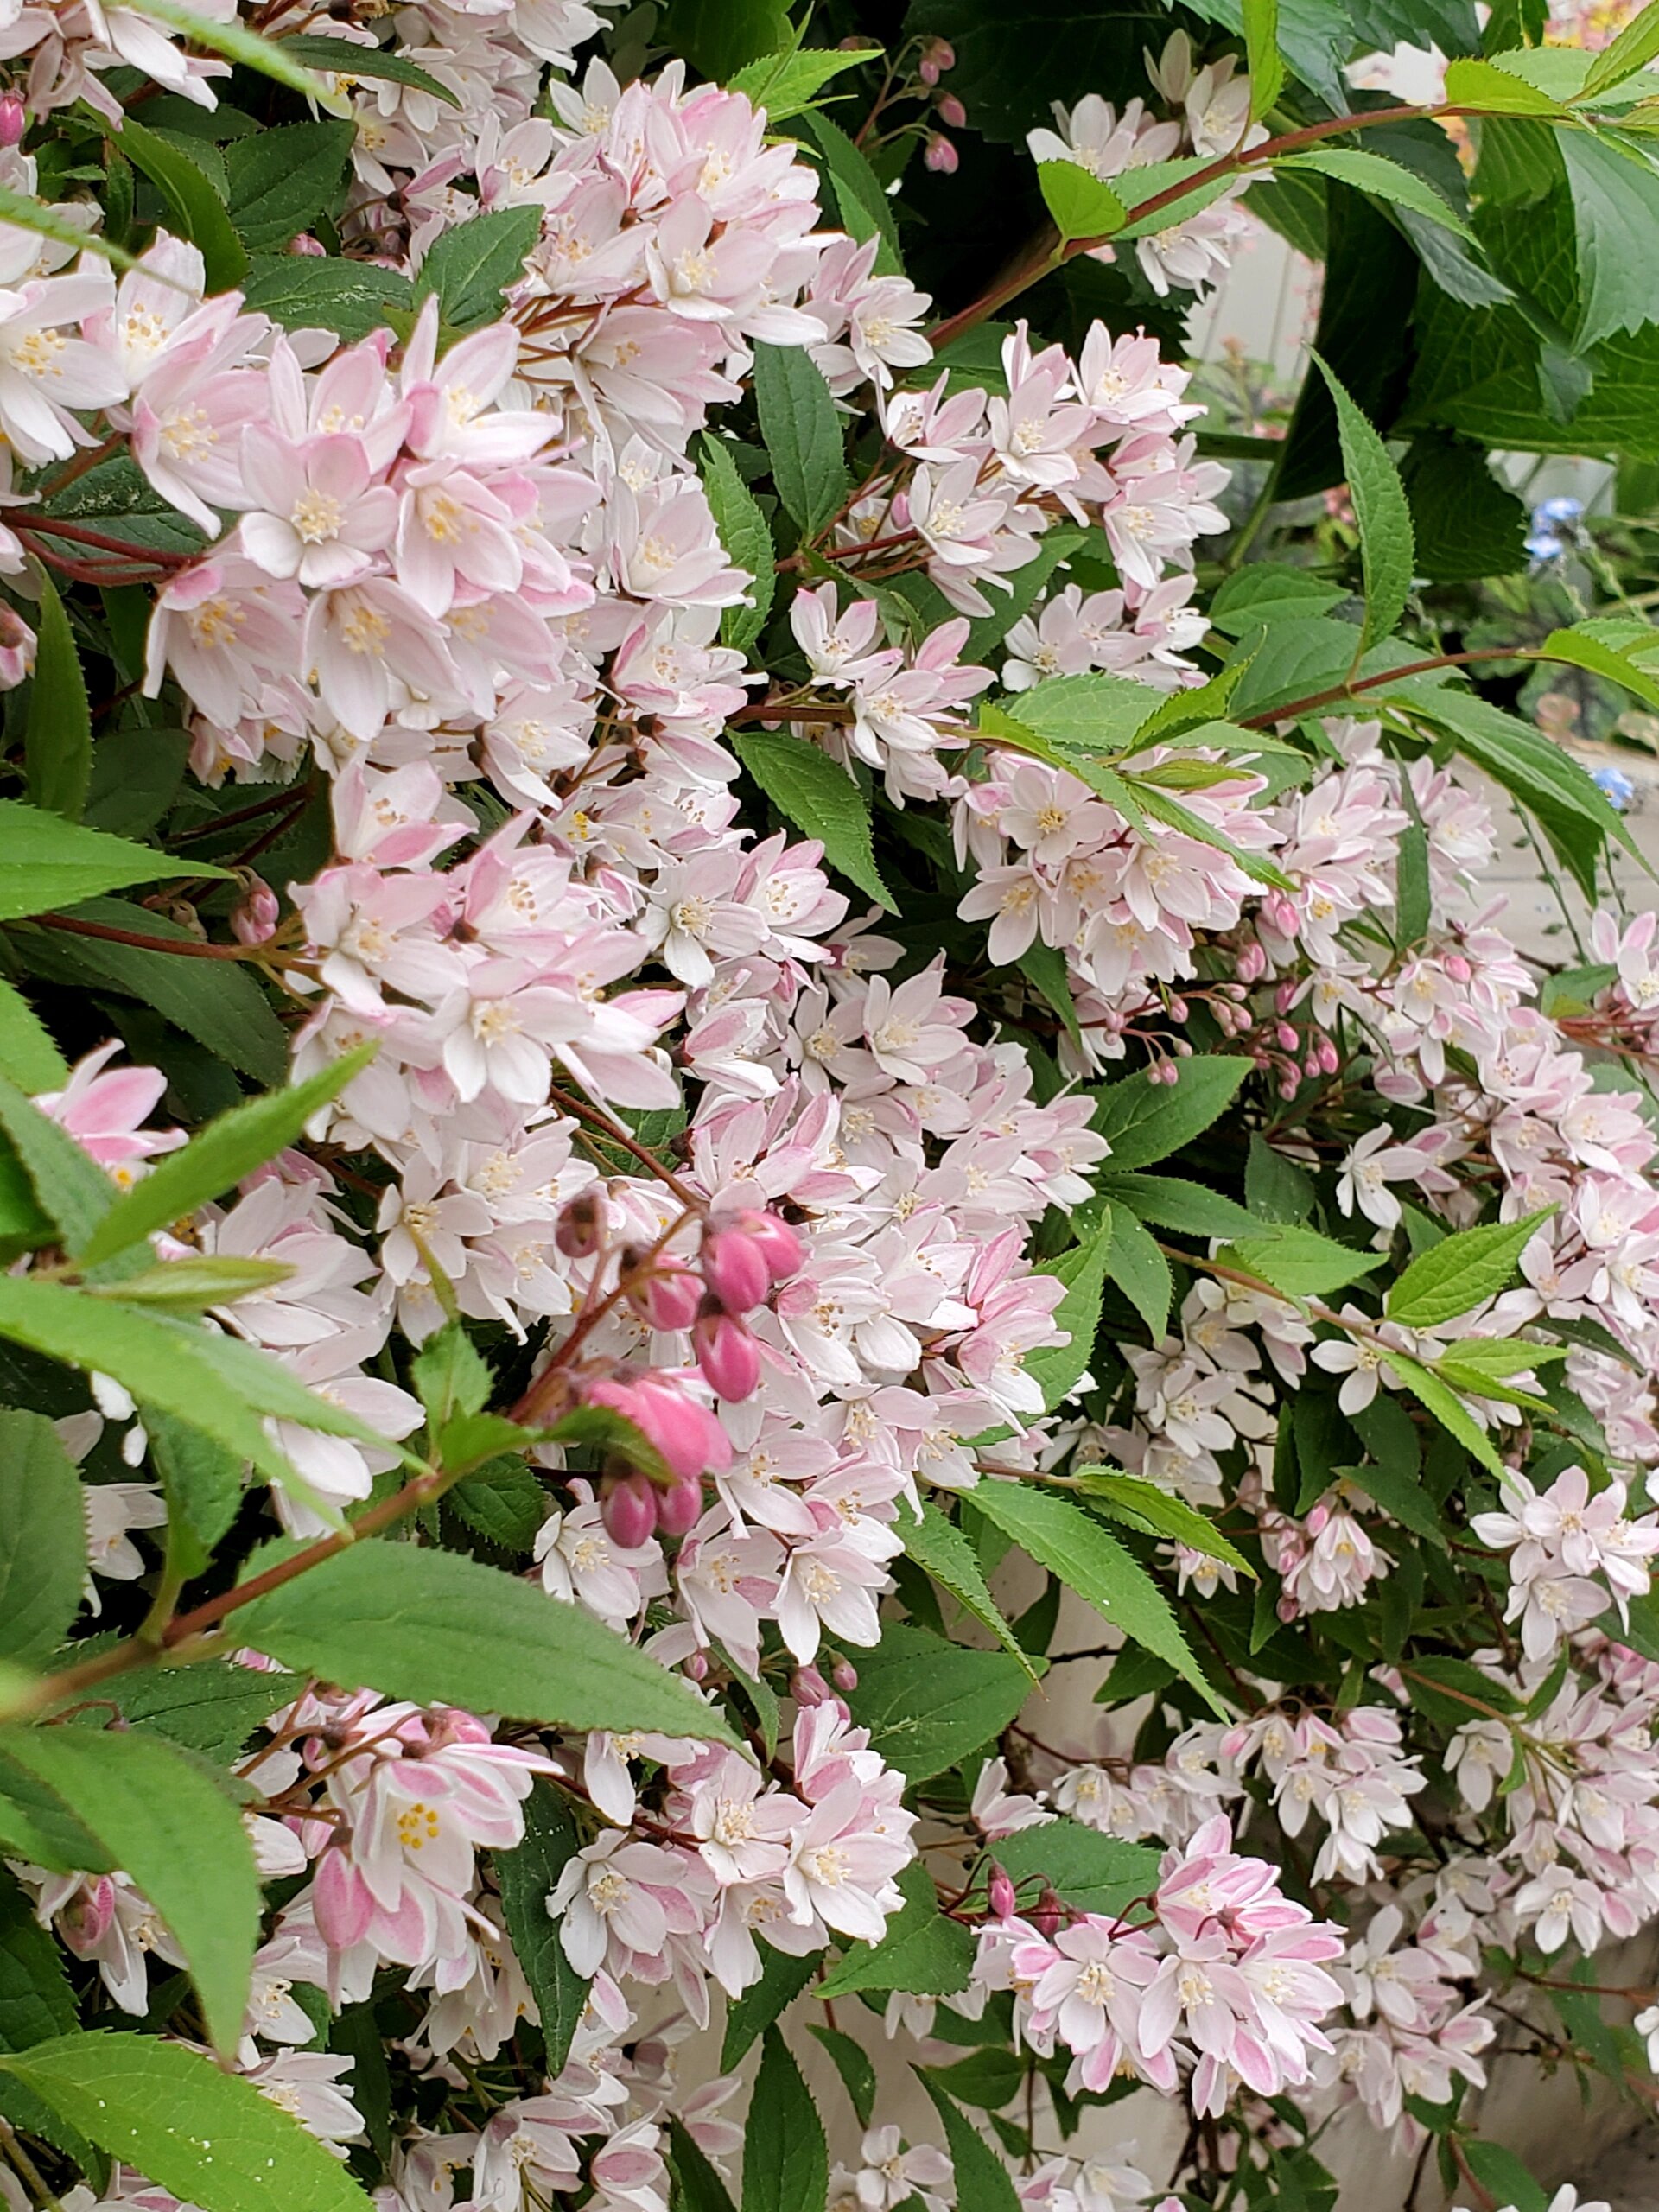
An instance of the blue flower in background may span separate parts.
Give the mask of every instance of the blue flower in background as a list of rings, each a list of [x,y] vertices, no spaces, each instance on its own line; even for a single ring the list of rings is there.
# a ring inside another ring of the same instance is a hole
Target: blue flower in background
[[[1544,499],[1533,509],[1530,519],[1530,532],[1524,543],[1535,569],[1564,557],[1580,537],[1584,508],[1582,500],[1563,495]]]
[[[1592,779],[1617,811],[1624,812],[1635,797],[1635,785],[1625,773],[1615,766],[1605,765],[1592,770]]]

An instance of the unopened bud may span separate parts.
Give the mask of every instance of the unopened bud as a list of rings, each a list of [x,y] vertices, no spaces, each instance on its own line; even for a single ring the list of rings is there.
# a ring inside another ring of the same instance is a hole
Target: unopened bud
[[[1253,940],[1241,950],[1236,963],[1236,971],[1240,982],[1248,985],[1259,980],[1266,969],[1266,955],[1259,942]]]
[[[924,160],[925,168],[931,172],[945,175],[954,175],[959,168],[959,156],[951,140],[939,134],[929,133],[926,139]]]
[[[1318,1052],[1321,1073],[1329,1076],[1337,1072],[1340,1065],[1339,1052],[1333,1039],[1327,1034],[1322,1034],[1319,1039]]]
[[[988,1890],[988,1901],[991,1916],[1004,1921],[1013,1916],[1017,1907],[1017,1896],[1014,1882],[1001,1867],[994,1866],[991,1870]]]
[[[696,1526],[702,1513],[703,1496],[700,1479],[683,1478],[655,1493],[656,1521],[658,1532],[675,1538],[684,1536]]]
[[[1066,1914],[1063,1902],[1052,1887],[1046,1885],[1035,1910],[1031,1916],[1032,1924],[1042,1936],[1051,1941],[1065,1923]]]
[[[1295,979],[1287,978],[1277,986],[1274,996],[1274,1012],[1281,1016],[1287,1015],[1294,1005],[1297,989]]]
[[[613,1541],[624,1550],[633,1550],[645,1543],[655,1531],[658,1516],[657,1492],[645,1475],[632,1473],[606,1491],[601,1502],[601,1520]]]
[[[709,1665],[707,1656],[700,1651],[693,1651],[683,1662],[683,1671],[692,1681],[699,1683],[707,1679],[709,1670]]]
[[[28,114],[22,98],[16,92],[8,92],[0,97],[0,148],[13,149],[21,143],[28,127]]]
[[[556,1224],[554,1239],[557,1250],[567,1258],[591,1257],[600,1248],[604,1232],[600,1198],[594,1192],[581,1192],[568,1200],[561,1210]]]
[[[13,609],[0,605],[0,691],[16,688],[32,672],[35,664],[36,642],[35,633],[25,620]]]
[[[1300,1033],[1294,1026],[1281,1020],[1275,1027],[1275,1038],[1281,1047],[1287,1052],[1295,1052],[1300,1049],[1301,1041]]]
[[[290,255],[303,257],[326,257],[327,250],[324,245],[311,234],[301,232],[290,242],[287,250]]]
[[[836,1694],[815,1665],[808,1664],[797,1669],[791,1680],[790,1691],[794,1701],[804,1707],[838,1702]]]
[[[952,93],[941,96],[937,104],[937,111],[941,122],[953,129],[961,129],[966,126],[968,119],[967,111],[961,99]]]
[[[275,932],[281,912],[276,893],[259,877],[250,871],[245,873],[245,893],[230,916],[231,931],[243,945],[253,947],[268,942]]]
[[[624,1255],[623,1273],[627,1304],[652,1329],[675,1332],[690,1327],[695,1319],[704,1293],[701,1279],[685,1262],[664,1256],[638,1264],[638,1255]],[[630,1258],[636,1260],[636,1268],[630,1268]]]
[[[836,1662],[832,1670],[831,1679],[836,1689],[844,1694],[849,1694],[857,1688],[859,1678],[855,1668],[844,1658]]]
[[[1460,983],[1465,983],[1471,980],[1473,970],[1471,963],[1462,954],[1447,955],[1444,962],[1445,971],[1450,978]]]
[[[760,1372],[760,1352],[754,1338],[738,1319],[724,1311],[716,1299],[706,1298],[693,1329],[693,1347],[701,1371],[718,1397],[729,1403],[749,1398],[759,1385]]]
[[[925,41],[918,63],[918,73],[923,82],[930,86],[937,85],[942,74],[953,68],[957,59],[953,48],[945,39],[931,36]]]
[[[746,1313],[764,1302],[772,1286],[772,1274],[766,1253],[760,1239],[744,1229],[734,1228],[707,1230],[702,1240],[700,1264],[705,1284],[731,1313]]]
[[[1170,1020],[1177,1023],[1185,1023],[1189,1018],[1190,1010],[1187,1001],[1183,998],[1177,996],[1170,1000],[1167,1011]]]

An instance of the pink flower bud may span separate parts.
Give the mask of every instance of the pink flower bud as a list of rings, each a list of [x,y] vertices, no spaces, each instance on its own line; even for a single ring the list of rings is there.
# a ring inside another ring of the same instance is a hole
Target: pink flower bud
[[[931,172],[945,175],[954,175],[959,168],[959,156],[952,142],[939,134],[929,133],[926,137],[924,160],[925,168]]]
[[[1289,1014],[1295,1002],[1297,986],[1295,979],[1287,977],[1276,987],[1274,996],[1274,1012],[1281,1017]]]
[[[1281,1080],[1278,1087],[1278,1094],[1282,1101],[1289,1103],[1296,1098],[1300,1086],[1300,1080],[1296,1076],[1292,1075]]]
[[[959,98],[953,94],[945,94],[938,100],[938,113],[942,123],[953,129],[961,129],[966,126],[968,119],[966,109]]]
[[[275,892],[260,878],[250,871],[245,874],[245,893],[229,917],[232,932],[242,944],[251,947],[266,943],[274,935],[280,915],[280,906]]]
[[[842,1658],[833,1668],[831,1676],[835,1688],[842,1694],[849,1694],[857,1688],[859,1677],[855,1667]]]
[[[1334,1040],[1327,1034],[1321,1034],[1318,1046],[1320,1071],[1325,1075],[1335,1075],[1340,1065],[1339,1052]]]
[[[301,232],[290,242],[287,251],[290,255],[303,257],[326,257],[327,247],[311,234]]]
[[[589,1191],[577,1193],[565,1203],[556,1219],[554,1239],[557,1250],[567,1258],[589,1257],[600,1249],[603,1235],[602,1214],[598,1193]]]
[[[0,97],[0,148],[11,149],[20,144],[26,132],[29,118],[22,99],[16,92],[8,92]]]
[[[1465,983],[1471,980],[1473,970],[1471,963],[1462,954],[1447,955],[1444,962],[1445,971],[1450,978],[1460,983]]]
[[[988,1883],[988,1899],[990,1915],[996,1919],[1005,1920],[1014,1916],[1017,1904],[1017,1895],[1014,1883],[1001,1867],[993,1866]]]
[[[1297,1052],[1300,1046],[1300,1036],[1294,1026],[1282,1020],[1276,1026],[1274,1033],[1278,1043],[1285,1052]]]
[[[640,1376],[632,1388],[633,1418],[674,1473],[683,1478],[699,1478],[706,1471],[722,1470],[731,1463],[731,1445],[715,1414],[667,1376],[652,1373]]]
[[[1240,982],[1248,985],[1259,980],[1266,968],[1266,955],[1258,941],[1252,940],[1240,950],[1236,964],[1236,972]]]
[[[1185,1023],[1189,1018],[1190,1010],[1186,1000],[1178,996],[1170,1001],[1167,1011],[1171,1020],[1177,1023]]]
[[[1320,1053],[1316,1046],[1308,1052],[1302,1063],[1302,1071],[1307,1080],[1316,1080],[1324,1071]]]
[[[732,1313],[745,1313],[764,1302],[772,1284],[767,1253],[758,1238],[741,1227],[706,1231],[702,1243],[701,1268],[706,1286]]]
[[[701,1478],[680,1478],[665,1489],[656,1492],[657,1523],[659,1533],[677,1538],[688,1535],[702,1517],[704,1502]]]
[[[109,1876],[88,1877],[60,1916],[60,1923],[67,1943],[79,1955],[90,1955],[105,1935],[114,1916],[116,1889]]]
[[[627,1303],[647,1325],[658,1331],[680,1331],[690,1327],[696,1316],[704,1293],[701,1279],[683,1261],[660,1255],[637,1274],[629,1274],[629,1255],[623,1255]]]
[[[720,1399],[731,1403],[749,1397],[758,1387],[761,1370],[757,1343],[739,1320],[723,1310],[716,1300],[708,1300],[693,1328],[694,1353],[703,1375]]]
[[[1046,1885],[1036,1908],[1031,1916],[1032,1924],[1045,1939],[1051,1941],[1066,1922],[1066,1913],[1063,1902],[1051,1886]]]
[[[1172,1047],[1177,1060],[1193,1057],[1194,1047],[1189,1039],[1177,1039]],[[1168,1080],[1173,1083],[1177,1078],[1176,1072],[1173,1071]]]
[[[836,1694],[816,1666],[808,1664],[797,1669],[791,1680],[790,1694],[799,1707],[814,1707],[827,1703],[839,1703]]]
[[[601,1517],[607,1534],[618,1546],[627,1551],[644,1544],[653,1533],[658,1522],[658,1495],[646,1476],[634,1472],[606,1491],[601,1503]]]
[[[918,63],[918,73],[923,82],[931,86],[937,85],[941,75],[956,67],[956,55],[952,46],[943,38],[931,37],[925,41]]]
[[[705,1655],[699,1651],[693,1651],[682,1663],[683,1672],[692,1681],[700,1683],[707,1679],[709,1672],[709,1663]]]
[[[747,1210],[738,1217],[738,1224],[763,1250],[773,1285],[779,1283],[797,1274],[805,1260],[803,1242],[795,1230],[774,1211]]]
[[[10,608],[0,605],[0,690],[8,690],[19,685],[33,671],[35,657],[35,633],[22,616]]]

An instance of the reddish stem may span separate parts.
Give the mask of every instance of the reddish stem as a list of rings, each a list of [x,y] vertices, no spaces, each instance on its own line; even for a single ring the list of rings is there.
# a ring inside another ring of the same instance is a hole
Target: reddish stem
[[[149,951],[200,958],[255,961],[269,957],[259,949],[207,944],[192,940],[175,940],[149,936],[71,917],[55,914],[30,917],[35,925],[65,932],[112,942]]]

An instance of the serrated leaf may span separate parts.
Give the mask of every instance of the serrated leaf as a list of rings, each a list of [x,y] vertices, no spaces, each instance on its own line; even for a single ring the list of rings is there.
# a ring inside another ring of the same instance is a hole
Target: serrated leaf
[[[226,151],[231,220],[250,253],[281,249],[328,209],[344,180],[355,135],[354,124],[346,119],[290,124],[232,143]]]
[[[812,1954],[798,1955],[767,1947],[763,1951],[760,1976],[728,2005],[720,2056],[720,2072],[731,2073],[761,2035],[779,2018],[814,1976],[820,1961]]]
[[[180,861],[153,849],[61,819],[58,815],[15,800],[0,801],[0,922],[76,906],[105,891],[185,874],[225,878],[226,870],[204,863]]]
[[[92,747],[90,706],[79,654],[62,601],[49,576],[41,568],[36,577],[40,594],[37,624],[37,649],[25,732],[25,778],[32,804],[76,823],[84,811],[91,772]]]
[[[33,1412],[0,1409],[0,1660],[36,1669],[52,1656],[79,1609],[86,1572],[86,1535],[80,1484],[52,1422]]]
[[[1189,1548],[1224,1562],[1255,1580],[1257,1572],[1230,1541],[1221,1535],[1204,1515],[1159,1486],[1109,1468],[1094,1466],[1080,1469],[1074,1478],[1079,1494],[1090,1499],[1096,1507],[1130,1525],[1174,1540]]]
[[[976,1549],[963,1533],[930,1499],[922,1501],[920,1522],[912,1523],[906,1516],[899,1523],[906,1553],[982,1624],[990,1630],[1002,1645],[1025,1668],[1033,1681],[1038,1680],[1036,1670],[990,1593]]]
[[[1052,1317],[1054,1328],[1068,1332],[1070,1341],[1063,1346],[1044,1347],[1027,1354],[1024,1370],[1042,1389],[1045,1411],[1054,1411],[1069,1396],[1090,1366],[1098,1331],[1111,1243],[1109,1224],[1087,1243],[1064,1255],[1045,1271],[1065,1284],[1065,1294]]]
[[[73,2032],[77,2024],[75,2001],[65,1974],[62,1952],[52,1934],[39,1925],[28,1897],[11,1873],[0,1868],[0,2050],[20,2051],[39,2043]]]
[[[1166,1597],[1144,1568],[1094,1516],[1066,1497],[1033,1484],[985,1480],[973,1495],[976,1508],[1133,1642],[1156,1654],[1191,1683],[1218,1713],[1225,1713],[1188,1645]]]
[[[1380,156],[1359,149],[1320,148],[1291,156],[1275,165],[1275,169],[1321,175],[1412,211],[1461,238],[1472,240],[1474,235],[1465,220],[1434,188],[1415,172]]]
[[[232,227],[223,201],[206,170],[170,140],[129,117],[123,126],[120,142],[122,154],[156,186],[168,210],[172,226],[202,252],[209,292],[219,292],[237,286],[248,271],[248,256]],[[309,88],[321,98],[325,89],[313,79]],[[235,28],[212,25],[200,19],[209,32]],[[171,0],[162,0],[162,14]]]
[[[1259,1231],[1260,1220],[1235,1201],[1202,1185],[1178,1177],[1129,1172],[1116,1174],[1108,1168],[1096,1178],[1099,1193],[1140,1219],[1184,1235],[1209,1238],[1249,1235]]]
[[[781,730],[769,733],[729,733],[728,740],[745,767],[786,819],[823,844],[826,861],[888,912],[898,911],[875,864],[869,804],[848,772],[808,741]]]
[[[913,1860],[897,1878],[906,1901],[900,1911],[890,1917],[879,1944],[855,1943],[818,1985],[814,1994],[825,2001],[858,1991],[893,1991],[930,1995],[955,1995],[970,1985],[975,1945],[969,1929],[942,1914],[933,1881],[922,1861]]]
[[[1587,103],[1641,70],[1659,55],[1659,10],[1650,4],[1642,7],[1608,45],[1595,57],[1573,105]]]
[[[58,1122],[39,1109],[11,1083],[0,1076],[0,1125],[40,1208],[67,1247],[92,1234],[98,1224],[118,1200],[117,1188],[109,1176]]]
[[[1246,61],[1251,86],[1250,121],[1257,122],[1276,105],[1284,85],[1286,71],[1278,48],[1278,0],[1242,0],[1242,15],[1246,43]]]
[[[877,2087],[874,2064],[866,2050],[849,2036],[832,2027],[809,2023],[809,2031],[828,2052],[840,2076],[862,2128],[870,2126]]]
[[[134,2167],[179,2200],[210,2212],[365,2212],[369,2200],[323,2145],[248,2082],[183,2045],[149,2035],[107,2032],[70,2036],[0,2057],[0,2069],[25,2085],[112,2157]]]
[[[778,2028],[767,2028],[746,2133],[741,2212],[823,2212],[829,2182],[829,2157],[823,2130],[802,2076]]]
[[[1271,1233],[1236,1241],[1217,1256],[1265,1281],[1285,1296],[1296,1299],[1326,1296],[1363,1278],[1382,1264],[1382,1255],[1353,1249],[1315,1231],[1287,1224]]]
[[[1184,1147],[1222,1116],[1252,1071],[1252,1063],[1242,1058],[1197,1056],[1174,1064],[1178,1077],[1173,1084],[1154,1084],[1145,1071],[1130,1076],[1093,1093],[1096,1106],[1090,1127],[1107,1140],[1111,1147],[1105,1166],[1114,1174],[1147,1166]]]
[[[458,94],[405,54],[391,48],[359,43],[336,37],[305,33],[282,39],[280,45],[305,67],[353,80],[391,81],[416,87],[454,109],[461,105]]]
[[[1638,664],[1628,652],[1620,652],[1580,625],[1551,632],[1539,650],[1544,657],[1573,664],[1631,692],[1650,708],[1659,709],[1659,682],[1649,670]],[[1643,632],[1643,640],[1649,645],[1659,642],[1659,633]]]
[[[507,1935],[537,2005],[546,2048],[546,2070],[553,2080],[563,2071],[591,1985],[570,1965],[561,1940],[559,1922],[550,1916],[546,1900],[582,1840],[568,1806],[551,1783],[538,1778],[524,1803],[524,1838],[516,1848],[494,1853],[493,1861]]]
[[[244,292],[246,308],[266,314],[287,329],[323,327],[350,343],[391,324],[393,314],[413,315],[416,299],[410,280],[400,273],[369,263],[334,257],[279,255],[254,257]]]
[[[871,1732],[872,1748],[913,1782],[924,1781],[975,1751],[997,1736],[1018,1712],[1030,1690],[1029,1667],[1000,1651],[983,1651],[952,1644],[922,1630],[895,1624],[885,1626],[880,1646],[858,1656],[859,1681],[847,1699],[855,1720]]]
[[[765,626],[775,593],[774,546],[764,514],[739,474],[724,441],[705,431],[702,437],[700,472],[720,541],[729,563],[750,576],[752,605],[723,608],[721,618],[721,643],[746,653]]]
[[[828,116],[817,111],[804,116],[802,126],[823,161],[843,229],[861,242],[874,237],[879,240],[874,266],[876,275],[902,274],[903,260],[893,206],[866,156]]]
[[[0,222],[49,239],[73,253],[89,251],[124,271],[136,266],[135,257],[97,232],[71,221],[55,207],[7,186],[0,186]]]
[[[957,2202],[964,2212],[1020,2212],[1020,2202],[1006,2164],[989,2146],[930,2071],[918,2069],[918,2075],[939,2114],[952,2164]]]
[[[194,1763],[158,1737],[137,1732],[39,1727],[8,1729],[0,1737],[4,1755],[58,1795],[159,1913],[182,1953],[197,1990],[210,2040],[223,2055],[233,2053],[241,2036],[260,1915],[260,1885],[251,1846],[235,1807]],[[96,2140],[102,2139],[81,2113],[70,2114]]]
[[[19,1090],[30,1095],[61,1088],[68,1075],[68,1066],[52,1036],[31,1005],[13,985],[0,979],[0,1071]]]
[[[251,1604],[238,1616],[238,1634],[250,1646],[331,1681],[371,1686],[392,1697],[586,1729],[642,1730],[732,1743],[725,1720],[683,1680],[575,1605],[562,1604],[518,1578],[454,1553],[423,1550],[403,1542],[359,1541]]]
[[[808,538],[818,535],[842,505],[850,488],[844,457],[842,420],[822,372],[804,349],[775,346],[761,341],[755,344],[754,391],[762,436],[772,465],[773,478],[782,505]]]
[[[1493,1475],[1503,1475],[1504,1466],[1491,1442],[1453,1391],[1419,1360],[1389,1351],[1385,1362],[1403,1385],[1465,1449]]]
[[[190,41],[287,86],[338,114],[344,105],[292,49],[298,42],[265,38],[237,20],[207,16],[173,0],[145,0],[147,14],[181,33]]]
[[[1148,1847],[1104,1834],[1072,1819],[1062,1818],[1019,1831],[993,1847],[997,1861],[1017,1885],[1040,1879],[1076,1910],[1120,1917],[1135,1899],[1146,1896],[1157,1884],[1160,1853]]]
[[[1522,1252],[1541,1224],[1555,1211],[1553,1205],[1514,1222],[1491,1224],[1450,1236],[1414,1260],[1391,1287],[1385,1304],[1389,1318],[1407,1328],[1431,1328],[1471,1311],[1503,1289],[1513,1276]]]
[[[1116,1284],[1145,1322],[1154,1344],[1165,1335],[1173,1294],[1173,1282],[1169,1263],[1147,1230],[1127,1206],[1109,1205],[1109,1232],[1105,1266],[1106,1278]]]
[[[1501,60],[1457,58],[1449,62],[1446,77],[1446,95],[1447,102],[1478,112],[1514,117],[1561,118],[1567,113],[1560,103],[1502,66]]]
[[[435,292],[444,320],[461,331],[499,317],[505,291],[523,276],[525,261],[539,238],[543,211],[538,204],[493,209],[442,233],[423,263],[415,283],[417,297]]]
[[[874,45],[862,48],[793,48],[762,56],[725,79],[727,91],[742,92],[758,108],[765,108],[768,122],[773,125],[806,110],[817,94],[839,73],[871,59],[881,50]]]
[[[1415,557],[1409,506],[1400,476],[1378,433],[1325,361],[1315,353],[1314,359],[1329,390],[1336,411],[1343,463],[1360,537],[1367,612],[1357,650],[1390,635],[1402,615],[1411,590]]]

